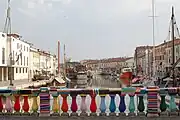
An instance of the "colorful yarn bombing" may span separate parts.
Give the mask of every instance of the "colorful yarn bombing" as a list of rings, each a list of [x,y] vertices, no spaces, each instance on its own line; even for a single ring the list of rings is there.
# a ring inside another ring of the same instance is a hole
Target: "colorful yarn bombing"
[[[156,87],[149,87],[147,88],[148,90],[147,96],[148,94],[147,98],[148,102],[147,109],[148,107],[148,111],[147,115],[150,116],[158,116],[159,115],[158,108],[158,88]]]
[[[50,113],[50,95],[47,88],[41,88],[41,92],[39,96],[40,96],[40,114],[46,114],[48,116]]]

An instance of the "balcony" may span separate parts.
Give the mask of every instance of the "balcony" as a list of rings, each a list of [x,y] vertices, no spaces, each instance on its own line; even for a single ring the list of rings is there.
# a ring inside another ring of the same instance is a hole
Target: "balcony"
[[[70,120],[73,115],[80,118],[78,119],[86,119],[80,117],[84,116],[93,116],[98,119],[102,119],[103,116],[112,119],[111,115],[114,116],[121,117],[117,119],[121,119],[135,119],[139,119],[143,117],[143,119],[149,119],[145,117],[154,117],[163,119],[174,116],[179,120],[179,102],[177,102],[175,96],[179,96],[179,88],[160,89],[156,87],[151,87],[147,88],[137,89],[130,87],[131,88],[113,89],[112,88],[106,89],[61,89],[53,87],[48,88],[46,87],[42,87],[38,89],[26,89],[20,90],[4,89],[0,89],[0,115],[10,116],[14,118],[13,116],[19,116],[19,119],[23,118],[24,115],[34,118],[35,117],[41,117],[43,116],[52,118],[52,116],[56,116],[60,119],[66,119]],[[71,116],[65,118],[62,116]],[[166,102],[170,104],[168,106]]]

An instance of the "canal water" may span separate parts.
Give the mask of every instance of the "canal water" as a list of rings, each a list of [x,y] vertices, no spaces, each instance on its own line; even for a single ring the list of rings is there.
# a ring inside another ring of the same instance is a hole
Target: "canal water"
[[[85,76],[87,75],[79,75],[77,80],[72,80],[71,83],[71,88],[77,88],[75,87],[81,88],[81,85],[78,84],[84,81],[86,84],[87,82],[87,87],[90,88],[119,88],[120,86],[120,82],[119,84],[118,79],[117,77],[113,77],[109,75],[101,76],[103,75],[94,75],[92,79],[89,79]]]

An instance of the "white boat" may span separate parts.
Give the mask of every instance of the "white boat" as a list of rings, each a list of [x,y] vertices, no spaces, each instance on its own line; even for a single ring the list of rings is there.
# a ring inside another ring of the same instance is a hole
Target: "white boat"
[[[83,71],[80,71],[79,73],[78,71],[78,75],[85,75],[87,73]]]
[[[102,69],[98,69],[100,70],[96,71],[96,74],[101,75],[111,75],[111,74],[108,70]]]

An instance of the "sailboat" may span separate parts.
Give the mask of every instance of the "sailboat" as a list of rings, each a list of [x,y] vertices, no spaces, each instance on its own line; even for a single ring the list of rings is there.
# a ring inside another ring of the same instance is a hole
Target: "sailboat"
[[[65,44],[64,46],[64,74],[66,77],[67,78],[70,80],[76,80],[77,78],[78,73],[75,69],[75,68],[67,66],[67,64],[65,63],[67,63],[65,49]]]
[[[60,41],[58,41],[58,72],[57,76],[54,77],[54,79],[52,79],[51,84],[51,86],[56,87],[62,88],[66,88],[67,87],[66,82],[68,80],[64,79],[65,78],[61,75],[60,70]]]
[[[171,82],[175,88],[176,87],[179,81],[177,81],[177,79],[175,75],[175,68],[178,64],[180,62],[180,58],[177,59],[175,63],[175,39],[176,41],[175,32],[175,26],[177,31],[177,32],[179,36],[177,37],[180,37],[178,28],[177,27],[177,26],[174,13],[174,9],[172,6],[172,10],[171,23],[171,31],[172,47],[172,64],[171,68],[167,71],[167,76],[165,77],[164,78],[162,82],[165,82],[166,80],[166,83],[164,87],[168,87],[170,84]],[[170,30],[169,31],[170,33]]]

